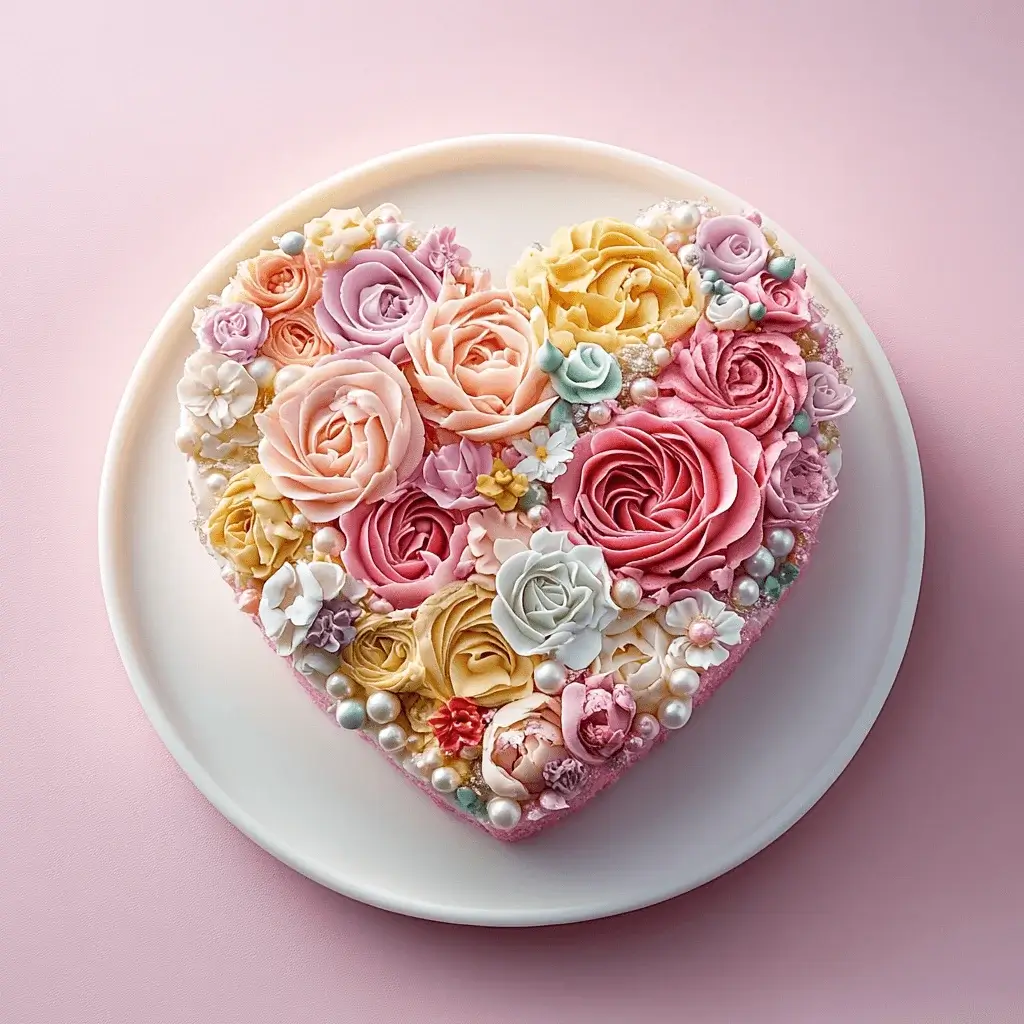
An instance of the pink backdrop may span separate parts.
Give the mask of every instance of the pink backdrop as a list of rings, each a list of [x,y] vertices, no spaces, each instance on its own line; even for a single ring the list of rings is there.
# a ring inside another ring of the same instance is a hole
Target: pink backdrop
[[[1014,3],[821,3],[537,2],[473,4],[213,1],[74,3],[5,5],[0,83],[0,288],[3,587],[0,829],[0,1018],[14,1022],[231,1021],[493,1022],[634,1020],[655,1012],[698,1021],[1022,1020],[1024,687],[1018,654],[1006,655],[1022,593],[1024,299],[1021,295],[1022,18]],[[495,130],[561,132],[622,144],[680,163],[757,203],[819,255],[859,304],[887,351],[904,389],[922,449],[929,514],[928,559],[916,631],[893,695],[859,755],[819,806],[763,855],[700,891],[627,918],[545,931],[489,933],[392,917],[321,889],[277,863],[219,818],[165,752],[137,705],[109,634],[97,580],[95,505],[98,473],[110,420],[135,358],[161,313],[205,259],[254,218],[302,187],[375,153],[438,137]],[[31,511],[43,501],[60,512],[40,528]]]

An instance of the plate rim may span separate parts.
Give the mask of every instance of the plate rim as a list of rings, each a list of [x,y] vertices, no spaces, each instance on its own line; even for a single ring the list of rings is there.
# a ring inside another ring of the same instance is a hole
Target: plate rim
[[[908,645],[919,598],[925,550],[925,509],[922,470],[911,418],[891,365],[869,324],[832,274],[787,231],[815,276],[828,281],[836,303],[861,339],[895,424],[897,446],[906,468],[908,515],[907,561],[900,604],[876,682],[848,734],[821,768],[782,809],[752,833],[713,872],[648,897],[606,901],[581,913],[578,907],[539,910],[451,908],[432,901],[393,897],[388,891],[334,875],[267,830],[231,798],[195,756],[167,717],[132,639],[116,564],[118,513],[125,482],[120,473],[119,453],[136,417],[138,385],[150,375],[172,327],[191,305],[190,298],[203,279],[269,234],[288,213],[329,190],[342,188],[387,169],[430,163],[470,152],[510,146],[520,147],[520,157],[537,150],[615,160],[621,164],[688,178],[698,189],[723,194],[738,206],[745,205],[738,196],[679,166],[624,147],[559,135],[524,133],[497,133],[454,137],[392,151],[354,165],[295,194],[243,229],[196,273],[163,314],[138,357],[118,405],[104,457],[98,496],[98,539],[101,588],[114,640],[135,694],[162,743],[203,796],[227,820],[273,857],[326,888],[384,910],[423,919],[480,926],[529,927],[598,919],[651,906],[698,888],[750,859],[790,829],[826,793],[859,750],[892,689]]]

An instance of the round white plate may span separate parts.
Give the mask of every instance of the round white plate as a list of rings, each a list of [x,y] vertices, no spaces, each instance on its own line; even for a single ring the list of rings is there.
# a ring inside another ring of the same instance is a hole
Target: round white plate
[[[192,347],[191,307],[219,290],[238,260],[325,209],[393,200],[419,224],[454,223],[477,264],[491,267],[498,281],[528,243],[549,238],[556,226],[607,215],[628,219],[657,198],[709,196],[722,211],[739,211],[739,199],[682,170],[638,154],[597,144],[552,137],[490,136],[443,142],[395,154],[342,173],[289,201],[243,233],[204,268],[163,318],[140,358],[113,427],[101,488],[99,537],[103,586],[115,637],[137,695],[163,741],[205,796],[234,824],[274,856],[323,885],[376,906],[419,917],[486,925],[537,925],[602,917],[656,903],[700,885],[752,856],[784,832],[820,798],[858,749],[891,687],[907,643],[917,600],[923,559],[924,511],[920,469],[912,428],[892,371],[865,321],[829,274],[783,231],[779,238],[809,268],[813,289],[846,332],[844,355],[854,368],[859,405],[843,424],[844,456],[840,496],[829,512],[813,562],[764,638],[730,680],[681,733],[586,809],[532,841],[506,846],[438,809],[377,753],[316,709],[250,622],[235,609],[230,591],[193,533],[184,462],[172,443],[177,416],[175,382]]]

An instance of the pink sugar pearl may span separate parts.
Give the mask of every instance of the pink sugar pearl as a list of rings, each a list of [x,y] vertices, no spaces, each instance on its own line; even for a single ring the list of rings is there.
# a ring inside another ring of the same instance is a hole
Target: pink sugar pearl
[[[700,619],[691,624],[688,629],[688,637],[693,644],[699,646],[705,646],[713,642],[717,635],[716,629],[712,623],[706,620]]]

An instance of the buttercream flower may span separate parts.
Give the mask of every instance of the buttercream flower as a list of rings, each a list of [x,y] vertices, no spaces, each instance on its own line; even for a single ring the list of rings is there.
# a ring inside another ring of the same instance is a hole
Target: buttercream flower
[[[604,400],[617,398],[622,388],[623,382],[622,370],[617,358],[599,345],[588,342],[578,343],[565,358],[548,340],[543,351],[543,365],[557,364],[551,372],[552,384],[558,395],[566,401],[575,404],[594,404]]]
[[[573,544],[567,533],[542,528],[531,536],[529,550],[515,554],[502,563],[496,577],[496,590],[492,614],[495,622],[514,650],[525,655],[555,654],[570,669],[583,669],[600,653],[602,631],[615,617],[617,609],[610,597],[611,580],[604,557],[595,546]]]
[[[654,710],[665,695],[665,661],[668,649],[673,637],[660,625],[654,604],[646,602],[634,609],[621,611],[616,619],[604,631],[601,651],[592,669],[602,675],[610,675],[613,681],[627,684],[641,710]]]
[[[567,755],[560,727],[560,703],[558,699],[539,694],[533,694],[500,707],[484,732],[481,769],[484,781],[497,795],[523,801],[532,795],[538,795],[548,787],[543,772],[549,763],[563,761]]]
[[[305,639],[306,645],[321,649],[331,654],[335,654],[354,639],[356,631],[354,624],[363,610],[347,597],[341,596],[329,601],[325,601],[309,629]]]
[[[367,614],[359,618],[353,640],[340,650],[340,664],[343,671],[359,686],[366,690],[382,690],[398,693],[424,693],[424,669],[418,653],[411,616],[402,613],[393,615]]]
[[[316,523],[327,522],[363,503],[385,498],[418,469],[424,446],[424,429],[406,379],[383,355],[371,354],[361,358],[326,357],[280,394],[256,421],[264,435],[259,445],[259,459],[283,494],[291,498],[306,517]]]
[[[340,517],[339,525],[345,539],[344,561],[349,571],[366,582],[373,591],[396,608],[415,608],[430,594],[457,578],[464,555],[468,532],[464,512],[442,508],[426,493],[413,485],[406,485],[383,501],[360,504]],[[466,575],[471,567],[466,564],[461,574]]]
[[[483,442],[498,440],[524,432],[539,422],[556,399],[549,391],[548,377],[536,364],[535,357],[540,341],[525,313],[517,306],[510,292],[498,290],[479,291],[466,295],[464,287],[448,281],[442,288],[437,303],[428,308],[419,327],[404,339],[411,361],[405,370],[414,387],[424,418],[471,440]]]
[[[212,434],[219,434],[234,426],[236,422],[252,413],[258,394],[258,387],[255,381],[239,363],[219,353],[200,349],[187,358],[182,376],[177,385],[177,397],[183,408],[190,414],[201,429]]]
[[[443,508],[466,510],[482,508],[489,503],[487,498],[477,492],[477,482],[479,477],[490,473],[493,463],[490,447],[462,439],[458,442],[444,445],[436,451],[428,453],[424,459],[416,482],[419,487]]]
[[[705,309],[706,320],[719,331],[732,330],[742,330],[750,325],[749,300],[737,290],[722,294],[712,295]]]
[[[414,253],[415,258],[432,271],[438,278],[443,279],[446,273],[457,279],[471,259],[470,250],[456,241],[454,227],[447,226],[434,229],[428,233]]]
[[[439,707],[435,714],[429,719],[441,749],[451,756],[459,756],[466,747],[478,746],[481,742],[484,730],[484,725],[480,707],[474,702],[466,698],[455,696]]]
[[[557,230],[548,248],[527,251],[509,276],[509,285],[524,308],[538,307],[546,319],[552,343],[565,355],[581,342],[591,342],[614,353],[622,344],[644,340],[650,332],[659,332],[671,342],[693,327],[704,306],[698,271],[687,273],[666,246],[644,230],[616,219],[604,218]]]
[[[534,427],[527,438],[520,438],[513,441],[513,446],[523,457],[516,467],[516,471],[528,479],[550,483],[567,470],[567,464],[572,457],[573,447],[578,437],[574,428],[569,425],[560,428],[553,433],[545,426]]]
[[[534,660],[517,653],[507,641],[492,619],[492,594],[471,583],[454,583],[426,599],[417,612],[414,627],[420,658],[425,669],[428,689],[445,701],[454,696],[466,698],[486,707],[497,707],[532,691]]]
[[[759,225],[746,217],[734,215],[721,215],[703,219],[697,229],[696,243],[702,251],[704,270],[714,270],[727,282],[734,285],[758,274],[765,266],[768,256],[768,244]]]
[[[205,309],[195,309],[193,330],[200,344],[212,351],[217,352],[242,365],[250,363],[269,332],[269,323],[261,308],[250,302],[236,302],[215,305]]]
[[[264,580],[276,571],[283,563],[294,559],[309,541],[308,533],[292,526],[291,521],[297,510],[293,503],[282,495],[263,468],[256,464],[236,474],[229,482],[207,523],[207,533],[211,546],[229,562],[241,575]]]
[[[808,295],[805,290],[806,280],[806,269],[800,266],[788,280],[780,281],[765,271],[736,285],[736,291],[741,293],[752,303],[759,302],[765,306],[765,315],[759,322],[764,329],[792,333],[808,325],[811,320]]]
[[[670,645],[667,653],[666,666],[668,670],[685,667],[702,670],[724,663],[730,654],[726,648],[740,643],[743,618],[728,608],[706,591],[687,591],[677,594],[677,599],[658,614],[665,628],[676,637]]]
[[[433,727],[429,721],[440,709],[443,704],[431,696],[419,694],[411,696],[407,695],[403,700],[403,708],[413,731],[429,738],[436,744]]]
[[[225,300],[248,301],[260,307],[269,318],[287,312],[312,307],[320,297],[322,284],[322,271],[319,265],[304,255],[290,256],[278,250],[260,252],[258,256],[238,264],[237,272],[225,292]]]
[[[367,216],[358,207],[346,209],[331,208],[323,216],[315,218],[304,225],[304,234],[309,244],[325,263],[342,262],[348,259],[358,250],[366,248],[373,244],[375,233],[375,216],[379,213],[380,207]]]
[[[815,441],[809,437],[801,438],[789,434],[786,446],[768,476],[765,498],[765,520],[773,525],[799,526],[824,509],[836,497],[838,486],[827,456],[820,451]]]
[[[260,350],[260,354],[273,360],[279,367],[292,364],[312,366],[321,358],[334,352],[334,345],[324,337],[311,310],[307,309],[279,314],[270,323],[267,337]]]
[[[300,561],[296,563],[285,562],[264,584],[259,605],[259,616],[265,632],[273,642],[279,655],[291,655],[305,639],[311,625],[317,616],[325,600],[331,600],[342,594],[349,582],[347,574],[335,563],[326,561],[318,562]]]
[[[579,790],[585,779],[587,770],[581,762],[571,757],[558,761],[549,761],[543,766],[542,775],[544,781],[553,792],[562,796],[571,796]]]
[[[528,491],[529,483],[527,477],[508,468],[502,460],[494,459],[490,473],[478,476],[476,488],[478,493],[490,499],[503,511],[508,512],[515,508],[519,498]]]
[[[789,335],[771,332],[716,331],[702,319],[692,335],[673,349],[674,361],[656,378],[662,396],[657,407],[663,415],[676,418],[695,412],[711,420],[733,424],[769,441],[780,437],[804,402],[807,392],[805,364],[799,346]]]
[[[561,724],[564,746],[579,761],[592,765],[601,764],[623,748],[637,710],[635,701],[629,687],[621,683],[613,683],[609,676],[589,677],[585,682],[571,682],[563,690],[561,696]]]
[[[472,513],[467,518],[468,533],[466,549],[475,562],[475,572],[471,579],[489,589],[494,590],[494,579],[502,562],[512,555],[528,550],[533,531],[522,522],[515,512],[503,512],[493,506]]]
[[[855,403],[853,388],[841,381],[835,369],[827,362],[809,361],[806,365],[808,384],[807,394],[803,409],[808,415],[812,424],[833,420],[847,413]]]
[[[766,455],[755,435],[726,423],[707,423],[695,418],[675,421],[634,409],[603,428],[580,437],[567,472],[552,484],[553,508],[585,540],[599,547],[612,570],[628,570],[648,592],[698,578],[727,565],[734,566],[757,550],[762,538],[763,486],[767,478]]]
[[[440,295],[441,283],[436,274],[405,249],[396,247],[387,249],[365,249],[355,253],[344,262],[330,264],[324,275],[322,298],[315,308],[316,322],[339,351],[355,355],[377,352],[399,363],[407,359],[403,342],[405,335],[419,327],[429,304]]]

